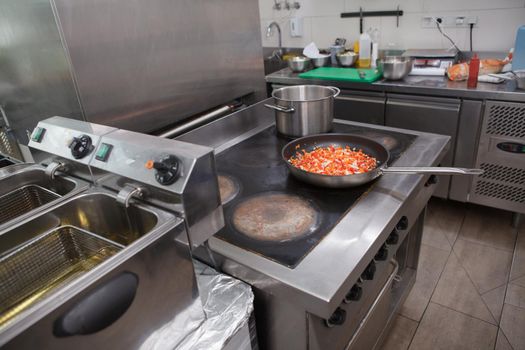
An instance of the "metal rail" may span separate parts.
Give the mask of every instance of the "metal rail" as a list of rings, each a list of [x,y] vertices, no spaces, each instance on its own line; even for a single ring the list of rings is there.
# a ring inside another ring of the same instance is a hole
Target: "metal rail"
[[[192,120],[167,131],[157,136],[167,138],[172,138],[182,134],[185,132],[190,130],[195,127],[206,123],[211,121],[215,118],[220,116],[234,109],[236,105],[230,104],[232,105],[226,105],[216,109]]]

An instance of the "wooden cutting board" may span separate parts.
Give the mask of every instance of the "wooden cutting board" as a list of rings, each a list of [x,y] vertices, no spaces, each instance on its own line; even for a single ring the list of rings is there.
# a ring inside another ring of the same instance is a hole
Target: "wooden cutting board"
[[[377,69],[361,69],[351,68],[329,67],[321,67],[299,74],[299,78],[312,79],[332,80],[339,81],[343,81],[358,82],[371,83],[380,79],[382,75]],[[363,78],[360,77],[359,72],[364,72],[365,74]]]

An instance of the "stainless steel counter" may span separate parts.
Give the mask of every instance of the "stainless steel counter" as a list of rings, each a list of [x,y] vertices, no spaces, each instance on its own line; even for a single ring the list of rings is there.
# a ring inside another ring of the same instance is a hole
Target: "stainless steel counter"
[[[514,81],[504,82],[500,84],[482,83],[478,83],[477,89],[468,89],[466,81],[460,82],[454,82],[445,77],[421,76],[408,76],[404,80],[396,81],[391,81],[381,80],[371,84],[365,83],[346,82],[314,79],[307,79],[299,78],[298,73],[293,72],[288,68],[286,68],[268,75],[265,77],[267,83],[288,85],[307,84],[334,85],[340,88],[346,89],[381,92],[389,92],[413,94],[475,99],[488,99],[508,101],[525,102],[525,90],[518,90]]]
[[[339,223],[296,267],[292,269],[219,239],[211,237],[209,244],[212,250],[228,258],[220,265],[224,271],[241,279],[270,294],[280,296],[302,306],[305,310],[321,317],[328,318],[336,308],[380,247],[403,214],[408,212],[419,213],[425,206],[435,188],[425,186],[426,176],[416,175],[391,175],[382,177],[373,189],[348,212]],[[227,149],[274,123],[274,113],[264,107],[262,102],[177,138],[181,140],[211,146],[219,153]],[[438,165],[448,149],[450,138],[446,136],[378,126],[378,130],[389,130],[416,135],[417,139],[401,156],[395,163],[400,166],[423,166]],[[370,125],[337,120],[339,122],[354,125],[370,126]],[[249,122],[257,118],[257,123]]]

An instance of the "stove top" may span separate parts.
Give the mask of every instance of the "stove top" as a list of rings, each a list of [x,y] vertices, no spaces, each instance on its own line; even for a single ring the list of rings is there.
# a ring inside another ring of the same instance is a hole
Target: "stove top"
[[[281,150],[291,139],[277,134],[275,126],[271,126],[217,155],[216,162],[219,175],[225,220],[225,227],[214,236],[291,268],[295,267],[330,231],[356,202],[374,186],[374,182],[363,186],[345,189],[332,189],[316,187],[299,181],[291,176],[281,156]],[[400,154],[415,140],[417,136],[338,123],[334,123],[333,132],[354,134],[368,137],[380,142],[390,151],[390,164],[399,158]]]

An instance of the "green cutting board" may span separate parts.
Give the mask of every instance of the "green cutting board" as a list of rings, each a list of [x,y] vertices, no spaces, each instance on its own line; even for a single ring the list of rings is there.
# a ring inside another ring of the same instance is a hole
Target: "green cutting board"
[[[371,83],[381,78],[382,74],[376,69],[362,69],[350,68],[328,67],[321,67],[309,71],[304,73],[299,74],[299,78],[311,79],[315,79],[332,80],[339,81],[362,82]],[[358,72],[365,72],[365,76],[361,79]]]

